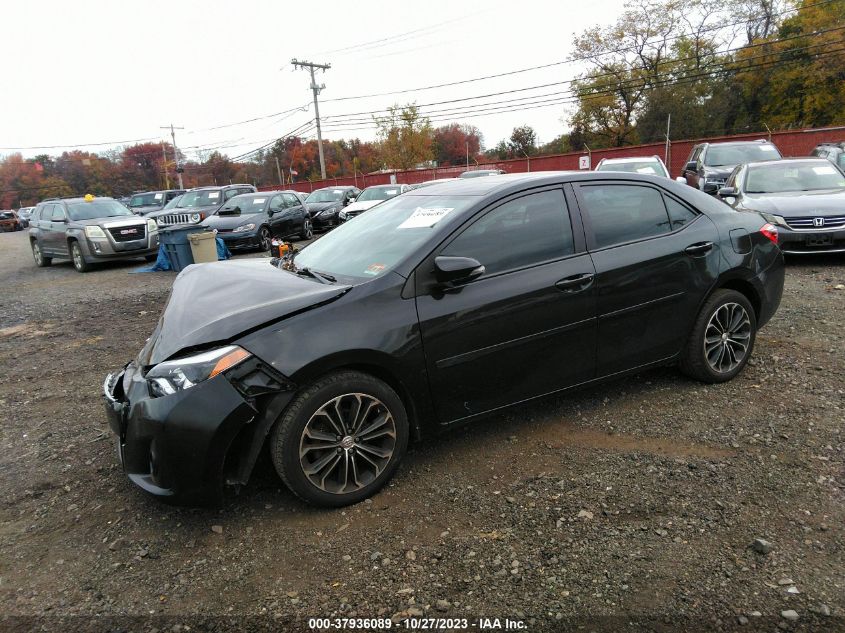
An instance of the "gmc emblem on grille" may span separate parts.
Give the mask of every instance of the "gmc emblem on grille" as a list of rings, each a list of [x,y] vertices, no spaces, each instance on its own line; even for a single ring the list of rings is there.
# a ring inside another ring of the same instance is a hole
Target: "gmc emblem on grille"
[[[813,219],[813,223],[815,227],[823,227],[825,224],[825,218],[821,217],[817,217]]]
[[[124,229],[120,231],[121,236],[122,235],[132,235],[137,233],[137,229]]]

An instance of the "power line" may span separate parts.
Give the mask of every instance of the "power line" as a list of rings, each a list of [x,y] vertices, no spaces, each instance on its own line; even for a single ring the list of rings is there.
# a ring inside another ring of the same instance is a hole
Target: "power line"
[[[588,60],[596,57],[634,50],[633,46],[628,46],[602,52],[596,55],[587,55],[573,56],[565,60],[561,60],[515,70],[478,77],[433,85],[392,91],[345,97],[339,97],[324,100],[324,102],[331,102],[363,99],[368,98],[388,96],[431,90],[509,76],[575,62]],[[829,4],[839,0],[822,0],[815,3],[773,14],[773,16],[779,16],[817,6]],[[733,23],[716,25],[699,31],[695,35],[707,32],[722,30],[732,26],[737,26],[747,23],[747,19]],[[687,37],[692,34],[686,33],[669,37],[659,41],[662,43]]]

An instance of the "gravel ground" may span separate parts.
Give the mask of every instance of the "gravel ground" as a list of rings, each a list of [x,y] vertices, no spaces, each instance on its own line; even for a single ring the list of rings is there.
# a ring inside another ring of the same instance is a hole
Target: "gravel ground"
[[[845,630],[845,447],[842,432],[845,413],[845,257],[790,260],[782,309],[758,337],[752,364],[730,384],[704,387],[667,368],[524,407],[413,447],[394,481],[372,500],[341,510],[311,509],[284,490],[265,458],[250,484],[217,509],[177,509],[145,496],[130,484],[117,465],[99,394],[104,375],[134,355],[152,330],[173,279],[173,273],[128,275],[139,263],[117,263],[80,276],[65,262],[40,270],[33,265],[24,233],[0,235],[3,293],[0,303],[0,503],[0,623],[7,630],[309,630],[307,617],[466,618],[470,630],[484,629],[478,618],[511,618],[531,631],[603,630]]]

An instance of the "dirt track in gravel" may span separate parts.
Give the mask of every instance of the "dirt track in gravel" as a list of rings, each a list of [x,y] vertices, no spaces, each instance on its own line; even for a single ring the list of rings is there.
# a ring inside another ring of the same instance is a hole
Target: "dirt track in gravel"
[[[0,461],[0,619],[6,628],[170,630],[262,629],[307,630],[307,616],[386,617],[407,615],[517,618],[535,632],[590,622],[593,629],[714,630],[845,630],[845,296],[845,257],[790,261],[782,309],[759,335],[752,365],[730,385],[702,386],[669,369],[654,370],[608,385],[535,403],[413,447],[394,482],[371,501],[339,511],[306,507],[283,489],[268,463],[262,461],[252,483],[218,510],[167,507],[135,490],[118,468],[99,396],[103,376],[134,355],[152,330],[172,282],[172,273],[129,275],[141,263],[113,264],[81,276],[65,263],[38,270],[32,263],[24,233],[0,234],[0,419],[2,423]],[[762,556],[747,547],[757,536],[772,541],[773,552]],[[799,614],[795,623],[780,616],[790,608]]]

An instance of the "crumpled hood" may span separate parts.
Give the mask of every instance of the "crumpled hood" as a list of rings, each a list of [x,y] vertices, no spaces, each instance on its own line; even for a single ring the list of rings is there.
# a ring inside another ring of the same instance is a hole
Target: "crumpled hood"
[[[205,219],[201,224],[210,228],[221,230],[231,230],[239,226],[252,223],[257,225],[261,224],[264,218],[266,218],[266,214],[259,213],[257,214],[228,215],[223,216],[216,214]]]
[[[845,190],[837,189],[833,190],[803,191],[766,194],[746,194],[742,207],[787,217],[812,217],[837,214],[845,214]]]
[[[177,277],[167,304],[154,331],[139,355],[139,364],[143,366],[155,365],[173,356],[181,350],[198,346],[227,342],[247,331],[338,298],[351,288],[346,285],[326,285],[274,267],[265,258],[207,263],[188,266]]]
[[[364,201],[356,202],[350,204],[344,209],[347,214],[352,213],[360,213],[369,209],[383,201],[384,200],[368,200]]]

